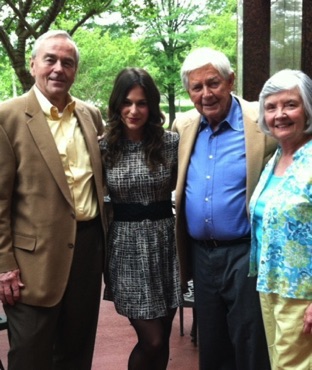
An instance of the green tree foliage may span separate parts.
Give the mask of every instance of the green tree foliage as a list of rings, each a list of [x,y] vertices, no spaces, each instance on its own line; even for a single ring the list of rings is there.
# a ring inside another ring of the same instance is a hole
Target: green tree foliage
[[[73,27],[68,30],[71,35],[82,25],[93,16],[101,13],[111,4],[112,0],[95,0],[83,1],[73,0],[69,1],[63,0],[27,0],[23,1],[11,0],[0,1],[1,12],[0,15],[0,41],[7,55],[24,91],[28,90],[33,83],[33,80],[26,66],[26,56],[29,49],[35,39],[52,27],[58,28],[58,24],[65,20],[71,20]]]
[[[11,66],[8,57],[2,53],[1,48],[0,50],[0,77],[1,75],[0,82],[0,101],[3,100],[7,99],[15,95],[18,95],[21,91],[21,87],[18,80],[17,80],[15,72]]]
[[[117,38],[112,37],[109,31],[104,32],[98,27],[91,32],[82,28],[75,33],[74,38],[80,50],[81,55],[79,69],[76,81],[72,89],[72,94],[84,100],[89,101],[97,105],[101,109],[104,119],[106,114],[107,103],[110,95],[114,80],[119,71],[126,67],[145,67],[145,61],[140,52],[140,41],[132,39],[129,35],[122,35]]]
[[[194,47],[210,47],[222,51],[229,59],[234,70],[236,70],[237,60],[237,0],[226,0],[222,1],[222,8],[219,0],[216,0],[211,2],[211,9],[207,18],[206,19],[206,24],[198,35],[195,42]]]
[[[209,0],[205,1],[189,0],[115,0],[108,8],[110,12],[105,8],[110,1],[90,0],[86,4],[84,0],[66,1],[39,0],[15,1],[0,1],[2,8],[0,15],[0,70],[2,79],[0,83],[0,101],[12,95],[17,88],[17,95],[28,89],[33,82],[28,78],[29,51],[35,39],[48,28],[67,29],[78,45],[81,55],[80,64],[77,79],[72,89],[73,95],[96,104],[101,110],[104,117],[114,78],[121,69],[129,66],[146,68],[156,81],[162,95],[164,105],[169,104],[170,121],[172,122],[176,109],[175,102],[180,98],[184,99],[187,95],[184,91],[180,79],[180,67],[187,53],[193,48],[201,46],[209,46],[224,51],[235,66],[236,59],[236,0]],[[54,20],[50,23],[43,18],[54,10],[57,4],[61,7],[58,13],[54,12]],[[118,10],[122,12],[116,23],[108,22]],[[24,13],[23,17],[19,17],[19,12]],[[11,71],[15,71],[17,79]],[[103,7],[106,11],[102,12]]]
[[[237,10],[233,5],[236,0],[225,0],[221,1],[213,0],[202,1],[186,0],[121,0],[117,8],[121,13],[127,29],[129,33],[142,40],[142,47],[150,56],[150,62],[149,67],[153,66],[157,72],[155,76],[156,81],[163,94],[168,99],[170,126],[175,117],[175,101],[177,96],[182,94],[182,88],[179,77],[181,65],[187,53],[195,46],[207,45],[208,38],[210,46],[217,46],[222,49],[225,43],[225,36],[228,44],[232,46],[227,48],[234,57],[233,50],[235,46],[236,34],[234,39],[230,40],[233,36],[233,26],[236,22],[229,17]],[[231,30],[230,35],[225,35],[224,26],[218,19],[220,17],[229,24],[225,27]]]
[[[196,38],[196,31],[195,26],[203,24],[207,9],[204,3],[200,5],[191,0],[146,0],[138,1],[122,0],[119,5],[118,9],[121,13],[129,33],[142,40],[142,47],[151,57],[151,64],[157,70],[156,81],[160,89],[168,99],[169,109],[169,119],[171,124],[175,117],[175,100],[177,93],[181,89],[179,81],[179,73],[182,60]]]

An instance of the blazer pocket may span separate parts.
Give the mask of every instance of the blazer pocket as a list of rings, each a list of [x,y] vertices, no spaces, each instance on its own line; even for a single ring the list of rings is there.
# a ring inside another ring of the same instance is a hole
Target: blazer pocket
[[[21,249],[27,251],[34,251],[34,250],[36,246],[36,238],[34,237],[16,234],[14,234],[13,237],[13,244],[15,248]]]

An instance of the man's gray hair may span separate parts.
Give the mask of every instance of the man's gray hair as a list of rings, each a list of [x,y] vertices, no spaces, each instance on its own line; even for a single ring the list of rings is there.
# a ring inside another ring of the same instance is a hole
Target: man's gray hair
[[[74,46],[76,59],[76,65],[78,65],[79,59],[79,52],[78,48],[76,44],[73,40],[69,33],[63,30],[50,30],[38,37],[35,42],[32,51],[31,57],[34,58],[36,57],[38,50],[41,46],[44,41],[50,38],[54,38],[61,37],[65,38],[71,41],[72,45]]]
[[[181,68],[181,73],[180,73],[183,86],[187,91],[189,88],[189,74],[193,71],[202,67],[206,65],[210,65],[216,69],[220,74],[223,78],[228,79],[233,72],[229,60],[224,53],[207,47],[203,47],[194,50],[186,57]]]

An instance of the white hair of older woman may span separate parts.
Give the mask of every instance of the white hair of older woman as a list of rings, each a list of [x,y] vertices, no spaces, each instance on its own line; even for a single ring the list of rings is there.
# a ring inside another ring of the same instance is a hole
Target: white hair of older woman
[[[264,107],[266,98],[272,95],[277,94],[284,91],[290,90],[297,89],[303,101],[304,110],[306,115],[307,119],[306,123],[307,127],[303,132],[307,134],[312,134],[312,81],[308,75],[303,72],[299,70],[283,69],[270,77],[265,83],[259,95],[259,102],[260,106],[259,113],[259,118],[258,120],[259,126],[264,133],[270,135],[270,132],[266,123],[264,115],[265,111]]]

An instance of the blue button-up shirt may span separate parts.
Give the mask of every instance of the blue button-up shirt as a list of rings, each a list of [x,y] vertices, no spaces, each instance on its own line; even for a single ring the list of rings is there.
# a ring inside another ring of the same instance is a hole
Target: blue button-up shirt
[[[230,110],[225,120],[221,122],[216,132],[212,130],[206,119],[202,117],[198,134],[190,160],[186,181],[186,203],[185,208],[188,232],[191,237],[198,240],[206,240],[211,238],[219,240],[228,240],[242,237],[250,232],[250,226],[246,210],[246,159],[245,142],[242,110],[237,100],[233,96]]]

